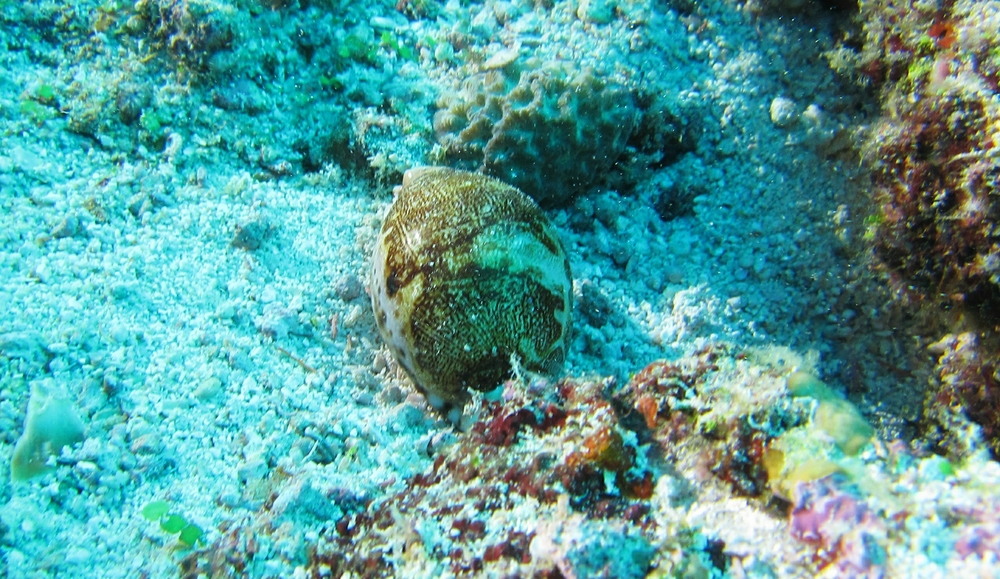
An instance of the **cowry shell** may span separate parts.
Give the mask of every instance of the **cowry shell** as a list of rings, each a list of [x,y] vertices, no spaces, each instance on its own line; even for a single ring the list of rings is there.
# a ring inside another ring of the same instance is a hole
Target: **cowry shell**
[[[460,412],[469,395],[467,389],[492,390],[510,375],[512,357],[528,370],[550,374],[559,371],[565,359],[571,326],[572,277],[566,253],[551,223],[528,195],[494,178],[442,167],[419,167],[408,170],[382,226],[374,253],[370,290],[377,326],[388,348],[432,406],[440,410]]]

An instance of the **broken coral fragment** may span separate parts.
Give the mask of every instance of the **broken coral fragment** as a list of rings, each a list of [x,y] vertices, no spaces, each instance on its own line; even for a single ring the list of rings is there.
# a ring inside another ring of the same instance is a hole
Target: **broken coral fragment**
[[[530,546],[532,560],[553,565],[565,578],[612,577],[623,579],[646,577],[655,554],[655,549],[639,530],[627,524],[587,519],[581,514],[570,511],[566,497],[561,496],[553,520],[540,520]]]
[[[85,439],[84,425],[79,417],[71,400],[50,379],[32,382],[30,396],[23,434],[16,443],[11,460],[11,480],[16,481],[24,481],[52,470],[48,462],[49,458],[58,455],[64,446],[70,446]]]

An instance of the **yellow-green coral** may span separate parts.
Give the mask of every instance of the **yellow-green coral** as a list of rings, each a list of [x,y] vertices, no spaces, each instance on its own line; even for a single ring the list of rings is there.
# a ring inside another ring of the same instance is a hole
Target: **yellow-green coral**
[[[843,453],[850,456],[857,454],[873,437],[874,431],[855,406],[846,400],[819,379],[805,372],[794,372],[787,379],[788,390],[794,396],[807,396],[815,399],[818,403],[813,418],[813,424],[830,437]]]

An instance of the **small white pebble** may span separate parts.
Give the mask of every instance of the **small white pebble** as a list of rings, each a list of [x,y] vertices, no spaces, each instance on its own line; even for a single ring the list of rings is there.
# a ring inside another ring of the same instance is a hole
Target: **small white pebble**
[[[770,117],[773,124],[778,127],[786,128],[794,124],[798,119],[797,108],[795,102],[785,97],[777,97],[771,101],[769,109]]]
[[[74,547],[67,550],[65,554],[65,562],[72,564],[79,564],[87,562],[91,559],[91,554],[88,550],[78,547]]]

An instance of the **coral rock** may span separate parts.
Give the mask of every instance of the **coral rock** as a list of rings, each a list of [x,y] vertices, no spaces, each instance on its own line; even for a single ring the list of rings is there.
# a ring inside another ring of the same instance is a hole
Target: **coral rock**
[[[972,441],[964,440],[960,434],[965,430],[962,426],[963,418],[981,426],[981,434],[994,459],[1000,458],[1000,365],[995,358],[983,354],[980,341],[974,333],[966,332],[958,335],[948,335],[930,349],[941,354],[938,364],[940,388],[929,392],[925,405],[926,413],[930,419],[943,427],[948,434],[938,443],[960,456],[969,454],[972,450]]]
[[[544,205],[564,204],[583,191],[612,166],[623,150],[639,119],[639,111],[633,94],[625,85],[608,76],[599,76],[590,70],[579,70],[566,63],[543,65],[536,58],[513,62],[504,67],[473,75],[464,81],[461,91],[444,99],[434,121],[435,131],[449,158],[513,184]]]

